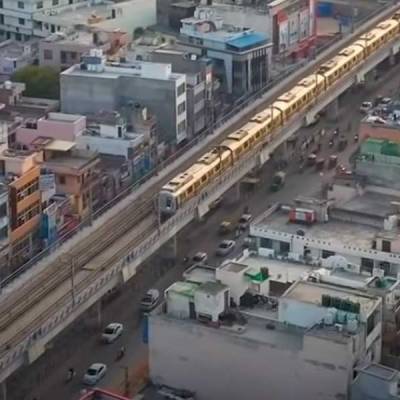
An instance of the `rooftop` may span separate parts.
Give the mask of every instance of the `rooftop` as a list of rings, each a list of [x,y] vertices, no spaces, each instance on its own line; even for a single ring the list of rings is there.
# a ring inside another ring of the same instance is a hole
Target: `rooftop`
[[[282,236],[295,235],[301,230],[305,237],[311,237],[317,240],[323,244],[331,244],[342,245],[351,243],[354,247],[370,249],[372,243],[380,229],[366,225],[356,224],[352,222],[336,221],[331,219],[327,222],[317,222],[311,225],[301,224],[302,223],[289,222],[289,215],[287,211],[278,210],[264,219],[253,224],[255,228],[266,229],[275,231]]]
[[[46,10],[38,11],[34,13],[34,18],[39,21],[45,22],[52,24],[64,26],[81,25],[89,25],[89,20],[91,19],[95,20],[100,18],[104,20],[111,17],[111,6],[104,1],[100,4],[94,5],[86,3],[67,7],[57,7],[54,11],[54,15],[47,15]]]
[[[93,162],[98,160],[97,154],[92,152],[80,150],[74,150],[68,151],[60,150],[66,155],[57,155],[57,157],[52,158],[44,160],[44,164],[52,168],[60,167],[64,167],[74,170],[78,171],[88,166]]]
[[[206,266],[198,264],[196,264],[184,271],[183,276],[185,280],[192,283],[196,283],[200,284],[206,282],[215,281],[215,268],[210,266]]]
[[[396,380],[396,382],[399,378],[399,371],[396,370],[389,367],[384,366],[380,364],[379,364],[372,363],[357,369],[360,372],[362,372],[379,378],[388,381],[392,381]]]
[[[322,305],[322,295],[326,295],[351,301],[360,304],[362,315],[369,315],[374,308],[376,304],[377,299],[354,290],[335,287],[328,285],[312,283],[300,280],[293,284],[282,297],[283,298],[296,300],[300,302],[309,303],[320,306]]]
[[[166,290],[169,292],[173,292],[180,295],[190,297],[190,298],[194,297],[194,292],[198,289],[199,285],[199,284],[188,282],[182,281],[178,281],[174,283]]]
[[[26,42],[20,42],[9,39],[0,43],[0,58],[7,59],[5,58],[12,59],[20,59],[22,58],[29,59],[34,56],[37,51],[38,46],[38,42],[36,39],[32,39]]]
[[[214,296],[220,293],[225,291],[228,287],[225,285],[218,282],[214,282],[213,281],[209,282],[205,282],[200,285],[197,289],[196,291],[200,291],[211,295]]]

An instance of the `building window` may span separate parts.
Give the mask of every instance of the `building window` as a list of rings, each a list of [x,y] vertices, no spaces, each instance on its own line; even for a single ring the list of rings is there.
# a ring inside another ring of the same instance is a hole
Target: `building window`
[[[178,115],[183,114],[181,113],[185,112],[186,108],[186,104],[187,103],[183,102],[182,103],[178,105]]]
[[[25,25],[25,19],[23,18],[18,18],[18,23],[21,25]]]
[[[387,240],[382,240],[382,251],[385,252],[389,252],[390,254],[391,250],[391,242]]]
[[[38,3],[37,1],[36,8],[39,9],[43,8],[43,1],[39,1]]]
[[[52,4],[53,6],[57,6],[59,4],[59,0],[52,0]]]
[[[17,201],[21,201],[22,200],[26,197],[38,191],[39,189],[39,180],[37,177],[36,179],[18,189],[17,192]]]
[[[19,7],[17,8],[24,9],[25,7],[24,2],[22,1],[18,1],[17,6]]]
[[[322,250],[322,258],[325,259],[335,255],[335,252],[327,250]]]
[[[0,24],[4,24],[4,15],[2,14],[0,14]]]
[[[3,217],[7,216],[7,203],[4,203],[0,205],[0,218],[4,218]]]
[[[43,55],[44,59],[47,60],[51,60],[53,59],[53,55],[52,50],[45,49]]]
[[[184,132],[185,132],[186,128],[186,122],[185,120],[181,122],[178,125],[178,134],[180,134]]]
[[[64,185],[66,182],[66,177],[64,175],[60,175],[59,174],[58,179],[59,184]]]
[[[260,247],[264,248],[271,249],[273,248],[273,244],[272,239],[268,238],[260,238]]]
[[[60,54],[61,63],[64,64],[68,63],[67,62],[67,53],[65,51],[61,51]]]
[[[8,237],[8,226],[6,226],[1,229],[0,230],[0,240],[4,240],[5,239]]]
[[[177,91],[178,96],[183,95],[181,94],[185,93],[186,87],[185,83],[182,83],[182,84],[178,86]]]
[[[364,272],[364,271],[372,275],[374,266],[374,262],[372,259],[366,258],[361,258],[361,271]]]

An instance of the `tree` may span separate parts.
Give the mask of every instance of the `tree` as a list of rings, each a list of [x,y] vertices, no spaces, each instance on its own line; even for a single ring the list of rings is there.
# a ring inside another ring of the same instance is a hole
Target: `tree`
[[[30,65],[19,70],[12,76],[12,80],[18,82],[22,82],[26,84],[26,91],[23,93],[28,97],[35,97],[53,99],[59,100],[59,72],[50,67],[45,67]]]

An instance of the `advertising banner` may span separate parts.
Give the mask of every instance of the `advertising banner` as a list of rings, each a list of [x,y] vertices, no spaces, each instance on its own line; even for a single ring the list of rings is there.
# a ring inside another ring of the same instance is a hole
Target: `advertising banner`
[[[299,39],[301,40],[306,39],[309,35],[309,11],[308,9],[304,9],[300,12],[299,21],[300,19],[299,24],[300,25],[299,30]]]
[[[280,47],[279,51],[281,52],[286,50],[289,46],[289,31],[288,20],[284,20],[279,23],[279,47]]]

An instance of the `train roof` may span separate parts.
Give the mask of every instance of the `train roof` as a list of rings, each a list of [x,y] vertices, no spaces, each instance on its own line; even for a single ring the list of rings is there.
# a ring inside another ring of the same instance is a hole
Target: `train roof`
[[[256,123],[260,124],[261,123],[268,123],[271,119],[273,111],[271,109],[272,105],[263,110],[252,117],[251,117],[250,121]]]

